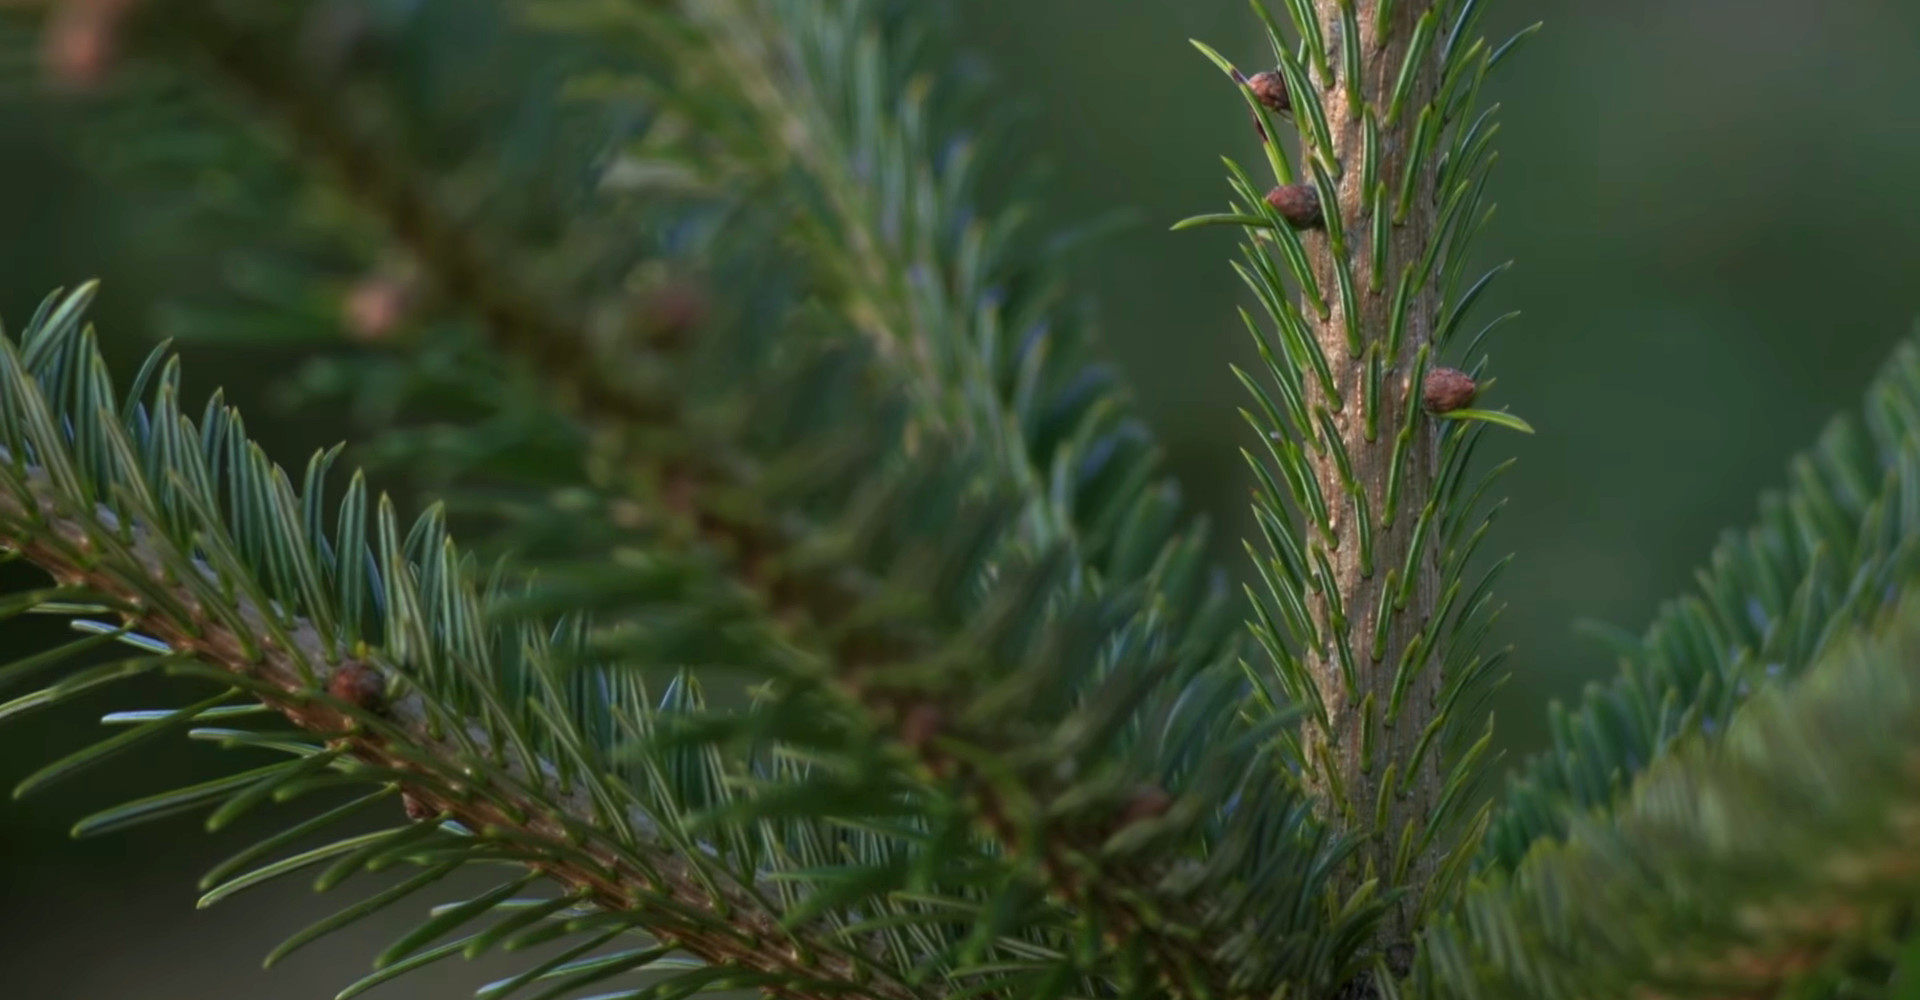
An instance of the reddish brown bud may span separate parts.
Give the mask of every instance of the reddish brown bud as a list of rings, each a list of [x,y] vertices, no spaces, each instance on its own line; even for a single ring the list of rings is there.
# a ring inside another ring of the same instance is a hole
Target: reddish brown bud
[[[1426,407],[1434,413],[1446,413],[1461,409],[1472,403],[1479,389],[1472,378],[1457,369],[1441,367],[1432,369],[1426,375],[1423,388],[1423,397]]]
[[[378,670],[362,663],[350,662],[341,666],[328,681],[327,692],[331,697],[365,711],[377,713],[384,710],[386,702],[386,681]]]
[[[391,336],[406,320],[414,305],[415,290],[412,282],[402,277],[381,274],[363,279],[350,289],[342,305],[342,321],[347,333],[358,341],[379,341]]]
[[[1121,812],[1119,824],[1123,829],[1137,823],[1162,817],[1169,811],[1173,803],[1172,797],[1163,789],[1155,785],[1141,785],[1135,789]]]
[[[409,793],[403,792],[402,801],[406,816],[413,822],[423,822],[436,818],[440,812]]]
[[[1267,203],[1291,225],[1299,229],[1319,228],[1323,223],[1322,207],[1317,189],[1313,185],[1301,183],[1274,188],[1266,197]]]
[[[686,283],[674,283],[658,289],[649,298],[646,304],[645,325],[652,339],[665,346],[674,346],[684,343],[688,335],[705,323],[709,311],[707,299],[697,287]]]
[[[1268,70],[1256,74],[1245,80],[1246,85],[1258,101],[1269,109],[1278,112],[1291,110],[1290,96],[1283,77],[1278,71]]]
[[[133,0],[65,0],[50,19],[42,40],[42,62],[48,78],[55,85],[77,91],[91,90],[102,84],[112,68],[120,25],[133,4]]]
[[[942,733],[945,726],[945,715],[938,706],[930,702],[919,702],[910,707],[903,718],[900,729],[900,740],[909,748],[916,751],[922,750]]]

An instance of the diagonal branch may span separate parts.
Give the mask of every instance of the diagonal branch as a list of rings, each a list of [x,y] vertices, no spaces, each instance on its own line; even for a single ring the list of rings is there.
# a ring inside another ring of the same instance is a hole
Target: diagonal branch
[[[608,836],[605,819],[583,788],[562,789],[549,766],[535,772],[494,751],[478,724],[436,716],[417,689],[375,706],[358,706],[326,693],[334,677],[401,676],[375,653],[345,656],[307,619],[273,623],[252,597],[236,594],[218,616],[210,611],[221,587],[204,565],[184,558],[171,541],[102,507],[77,511],[41,469],[20,466],[1,450],[0,545],[16,551],[63,583],[110,598],[125,624],[230,676],[296,726],[327,741],[332,750],[392,778],[405,789],[411,809],[451,819],[526,856],[526,864],[605,911],[629,915],[650,934],[719,967],[767,974],[778,995],[797,999],[857,995],[884,1000],[937,996],[940,991],[906,986],[878,963],[812,928],[785,928],[771,903],[773,887],[724,884],[702,875],[654,829],[651,819],[635,809],[624,818],[645,852],[639,855]],[[475,759],[504,759],[497,768],[475,769]],[[260,643],[261,636],[284,636],[279,643]],[[326,677],[314,677],[313,665],[325,665]]]
[[[1022,748],[1005,728],[971,710],[983,691],[957,690],[935,699],[881,680],[897,667],[953,655],[941,630],[862,624],[869,594],[885,590],[881,580],[789,558],[803,537],[821,534],[819,527],[782,516],[745,517],[712,497],[736,494],[752,481],[751,463],[713,457],[664,457],[638,449],[622,455],[628,468],[649,469],[693,537],[725,558],[736,577],[757,592],[771,620],[806,623],[793,638],[821,655],[814,676],[895,728],[896,740],[934,774],[959,778],[987,830],[1014,852],[1030,854],[1030,872],[1057,898],[1097,916],[1106,933],[1141,946],[1156,979],[1186,992],[1222,992],[1231,978],[1215,958],[1195,950],[1189,928],[1206,924],[1198,902],[1174,901],[1163,889],[1172,861],[1116,868],[1099,860],[1112,827],[1075,816],[1051,817],[1046,808],[1073,787],[1048,778],[1049,768],[1026,766],[1012,786],[981,762]],[[202,51],[219,76],[245,93],[270,121],[284,127],[310,160],[328,167],[343,187],[405,243],[452,298],[471,304],[498,350],[531,362],[563,389],[563,400],[589,422],[682,427],[671,396],[635,400],[631,389],[605,381],[614,366],[564,318],[545,313],[473,248],[470,237],[445,217],[399,155],[339,118],[332,103],[288,78],[265,45],[229,29],[210,8],[187,7],[193,14],[175,24],[184,43]],[[918,444],[926,467],[966,467],[976,459],[930,429]],[[1161,566],[1191,560],[1198,551],[1191,538],[1170,541]],[[1142,662],[1126,669],[1152,677],[1160,665]],[[1146,635],[1160,634],[1170,627],[1159,621],[1141,627]],[[770,566],[789,567],[778,578],[759,571]],[[1148,818],[1155,818],[1169,806],[1147,805]],[[1136,700],[1156,687],[1137,682]],[[1195,824],[1197,803],[1180,813]],[[1008,566],[1007,587],[1019,581]]]

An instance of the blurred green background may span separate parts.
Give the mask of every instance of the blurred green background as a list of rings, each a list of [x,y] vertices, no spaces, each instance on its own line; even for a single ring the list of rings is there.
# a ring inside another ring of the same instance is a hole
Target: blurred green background
[[[1539,745],[1544,701],[1569,696],[1614,668],[1602,651],[1570,630],[1584,616],[1639,629],[1659,602],[1684,590],[1719,532],[1749,519],[1758,492],[1781,479],[1784,460],[1854,397],[1920,310],[1920,5],[1854,0],[1812,4],[1791,0],[1510,0],[1494,5],[1494,33],[1542,18],[1548,25],[1492,85],[1504,122],[1495,188],[1501,211],[1480,246],[1490,261],[1519,261],[1486,308],[1526,312],[1492,346],[1496,399],[1535,423],[1539,436],[1494,435],[1492,449],[1519,457],[1496,542],[1520,555],[1503,581],[1514,679],[1494,703],[1510,755]],[[1143,223],[1082,253],[1078,288],[1097,301],[1108,341],[1192,495],[1236,538],[1245,525],[1238,394],[1226,365],[1251,355],[1237,320],[1232,237],[1213,231],[1171,235],[1165,224],[1224,203],[1219,154],[1254,155],[1241,102],[1184,40],[1201,37],[1251,66],[1262,53],[1242,0],[962,0],[960,44],[992,65],[1004,95],[1030,113],[1026,133],[1052,173],[1045,215],[1062,223],[1129,208]],[[209,839],[188,819],[145,833],[73,845],[63,832],[78,815],[178,779],[189,752],[153,753],[151,773],[121,765],[80,786],[0,810],[0,997],[75,998],[331,997],[414,912],[407,907],[261,974],[257,961],[274,942],[346,901],[308,897],[299,879],[203,913],[192,908],[197,873],[244,842],[244,831]],[[210,284],[218,259],[204,248],[159,239],[48,136],[62,106],[44,98],[0,104],[0,313],[17,327],[49,288],[100,275],[108,291],[95,316],[120,356],[145,350],[147,307],[163,289]],[[272,406],[280,365],[258,356],[211,356],[190,367],[195,395],[223,383],[249,411],[252,428],[295,458],[337,431]],[[96,735],[97,704],[0,729],[0,787]],[[376,995],[451,998],[500,972],[452,964]],[[3,641],[15,652],[43,638],[9,626]]]

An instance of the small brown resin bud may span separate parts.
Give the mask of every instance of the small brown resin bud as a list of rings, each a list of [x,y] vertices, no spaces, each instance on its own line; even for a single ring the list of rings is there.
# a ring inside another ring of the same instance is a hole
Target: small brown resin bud
[[[925,749],[945,728],[945,716],[939,707],[930,702],[919,702],[908,709],[900,725],[900,740],[909,748],[916,751]]]
[[[46,78],[56,86],[78,92],[94,90],[104,83],[115,66],[121,25],[136,0],[66,0],[56,7],[42,36],[41,56]]]
[[[1124,829],[1137,823],[1162,817],[1170,810],[1173,800],[1167,791],[1155,785],[1142,785],[1135,789],[1122,811],[1119,820],[1120,827]]]
[[[1266,197],[1266,201],[1280,216],[1297,229],[1319,228],[1323,222],[1322,208],[1318,192],[1313,185],[1301,183],[1274,188]]]
[[[386,703],[386,683],[384,678],[376,669],[360,663],[347,663],[338,669],[328,681],[327,692],[331,697],[365,711],[377,713],[384,710]]]
[[[688,336],[706,322],[709,314],[709,303],[698,287],[688,283],[669,284],[654,291],[645,304],[644,324],[651,339],[664,346],[677,346],[685,343]]]
[[[1291,110],[1290,96],[1283,77],[1278,71],[1268,70],[1253,75],[1246,80],[1246,85],[1260,103],[1269,109],[1278,112]]]
[[[1478,390],[1476,382],[1463,372],[1456,369],[1442,367],[1431,369],[1426,376],[1423,388],[1423,397],[1426,408],[1435,413],[1447,413],[1464,408],[1473,402]]]
[[[415,304],[416,290],[411,281],[392,275],[375,275],[362,280],[349,290],[342,303],[342,319],[345,330],[352,338],[364,342],[373,342],[387,339],[407,322]]]

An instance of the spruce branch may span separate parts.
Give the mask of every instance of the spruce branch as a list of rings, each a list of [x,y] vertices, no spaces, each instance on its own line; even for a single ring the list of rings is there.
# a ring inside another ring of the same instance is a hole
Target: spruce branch
[[[103,539],[122,533],[132,537],[119,554],[155,577],[166,577],[180,557],[136,526],[124,533],[110,508],[69,516],[40,469],[28,469],[26,495],[40,510],[36,516],[15,492],[0,499],[0,541],[61,583],[121,611],[121,626],[154,637],[178,655],[227,674],[301,730],[327,741],[328,758],[351,760],[403,788],[409,814],[436,823],[451,820],[501,845],[535,871],[563,885],[578,902],[624,918],[671,947],[683,949],[719,970],[765,974],[775,996],[845,996],[850,984],[875,977],[870,961],[826,936],[785,928],[768,904],[768,886],[716,886],[677,854],[637,810],[622,821],[636,828],[636,842],[614,846],[605,835],[608,823],[584,789],[562,790],[549,764],[532,774],[508,760],[501,772],[475,782],[470,757],[501,757],[482,731],[451,737],[440,732],[448,720],[432,718],[418,694],[360,707],[322,693],[312,669],[320,665],[330,678],[385,674],[376,654],[330,658],[312,622],[298,620],[274,624],[243,594],[224,615],[180,618],[147,608],[150,603],[192,609],[199,586],[174,586],[158,601],[152,584],[94,557]],[[936,994],[910,988],[885,972],[856,994],[889,1000]],[[292,645],[274,649],[255,637],[282,634]]]
[[[861,0],[691,0],[676,4],[582,4],[569,0],[529,0],[538,23],[606,32],[657,53],[668,65],[617,76],[699,126],[705,156],[734,176],[756,178],[771,188],[781,178],[804,177],[806,196],[796,200],[794,232],[823,298],[873,349],[914,402],[910,435],[945,436],[980,448],[992,459],[995,481],[1016,490],[1023,502],[1023,529],[1039,542],[1067,544],[1094,577],[1122,586],[1134,575],[1115,562],[1136,496],[1165,489],[1158,453],[1109,372],[1087,360],[1090,337],[1072,322],[1053,274],[1014,259],[1023,212],[980,207],[972,191],[984,147],[977,124],[945,125],[960,88],[935,80],[936,67],[906,56],[915,19]],[[1201,546],[1204,524],[1180,524],[1172,535]],[[1075,480],[1062,474],[1081,460],[1093,463],[1095,474]]]
[[[1309,712],[1296,754],[1330,821],[1368,837],[1365,853],[1348,877],[1356,883],[1375,881],[1401,895],[1381,944],[1395,968],[1405,969],[1414,930],[1460,879],[1485,821],[1462,814],[1492,735],[1465,711],[1463,698],[1484,685],[1503,657],[1476,648],[1493,615],[1492,572],[1473,583],[1463,577],[1492,519],[1478,507],[1500,467],[1471,489],[1462,480],[1488,425],[1526,426],[1508,414],[1427,403],[1429,376],[1456,347],[1461,320],[1488,280],[1460,288],[1470,240],[1485,220],[1482,202],[1489,166],[1487,116],[1472,118],[1478,86],[1496,59],[1474,35],[1478,3],[1288,2],[1292,43],[1263,4],[1254,0],[1278,68],[1249,76],[1211,47],[1196,45],[1236,83],[1255,121],[1275,187],[1263,188],[1229,160],[1235,203],[1227,213],[1191,218],[1175,228],[1222,224],[1241,227],[1251,239],[1237,268],[1266,315],[1267,329],[1243,312],[1264,361],[1260,376],[1236,371],[1257,405],[1244,413],[1262,439],[1264,455],[1246,454],[1257,476],[1255,511],[1268,551],[1253,554],[1266,593],[1254,593],[1255,630],[1276,668],[1278,687]],[[1296,126],[1297,150],[1282,140],[1282,113]],[[1461,736],[1475,742],[1458,756],[1449,751]]]
[[[1908,338],[1890,357],[1865,394],[1858,414],[1834,419],[1814,447],[1789,461],[1789,483],[1759,500],[1759,519],[1743,533],[1727,532],[1700,573],[1698,592],[1667,602],[1642,636],[1608,634],[1623,661],[1623,675],[1591,690],[1571,709],[1556,703],[1549,708],[1554,747],[1525,761],[1511,778],[1481,861],[1487,866],[1511,870],[1536,844],[1563,836],[1569,814],[1610,811],[1639,774],[1681,740],[1722,730],[1735,710],[1753,694],[1797,677],[1858,624],[1872,620],[1920,576],[1920,349],[1920,339]]]
[[[1918,875],[1912,861],[1920,796],[1914,765],[1920,731],[1920,605],[1910,596],[1890,604],[1875,624],[1850,625],[1801,679],[1755,693],[1716,739],[1698,731],[1681,738],[1641,774],[1611,814],[1567,808],[1565,842],[1540,843],[1517,866],[1469,892],[1457,917],[1436,928],[1425,941],[1420,971],[1438,996],[1537,998],[1613,996],[1690,997],[1830,995],[1849,961],[1870,952],[1910,914]]]
[[[309,169],[319,168],[416,260],[442,294],[472,311],[495,349],[534,365],[564,405],[643,427],[671,424],[680,414],[664,386],[633,379],[629,373],[648,370],[631,356],[649,346],[634,324],[646,314],[636,307],[625,310],[630,328],[591,337],[588,317],[579,310],[560,307],[509,276],[513,263],[442,206],[423,174],[414,169],[397,134],[348,120],[342,103],[322,89],[325,80],[302,76],[297,63],[285,57],[286,40],[246,28],[244,21],[212,0],[158,0],[142,22],[149,43],[200,61],[211,75],[253,108],[255,123],[289,144]],[[627,364],[609,364],[615,355],[626,355]]]
[[[116,399],[80,316],[87,290],[36,316],[20,348],[4,343],[2,538],[69,587],[84,587],[162,650],[193,655],[327,744],[319,765],[353,758],[358,776],[406,788],[410,815],[426,821],[440,811],[479,836],[465,853],[436,842],[429,863],[507,857],[560,879],[607,913],[708,961],[709,970],[792,997],[849,989],[868,996],[941,996],[949,988],[1024,995],[1038,981],[1064,987],[1088,975],[1202,995],[1262,995],[1284,981],[1329,986],[1351,976],[1350,954],[1315,949],[1267,951],[1271,934],[1363,936],[1378,908],[1363,895],[1330,907],[1323,871],[1349,847],[1326,842],[1283,786],[1263,782],[1259,731],[1219,744],[1238,685],[1194,682],[1153,703],[1132,752],[1169,769],[1170,789],[1138,790],[1136,770],[1106,763],[1042,802],[1017,789],[1021,777],[1127,755],[1113,742],[1137,690],[1156,679],[1114,662],[1112,676],[1033,750],[973,741],[994,732],[932,719],[902,741],[990,781],[995,820],[1015,829],[1013,862],[1054,864],[1082,908],[1061,913],[1029,901],[983,921],[988,947],[899,951],[880,926],[956,927],[951,904],[892,903],[898,912],[825,926],[798,917],[845,900],[863,910],[912,871],[993,886],[1010,901],[1021,897],[1001,860],[959,848],[935,825],[921,860],[903,869],[885,846],[895,834],[851,846],[878,867],[853,866],[835,886],[816,848],[761,857],[751,834],[799,846],[819,808],[869,810],[904,797],[936,816],[938,797],[874,760],[843,776],[770,773],[742,797],[713,786],[691,801],[661,787],[684,766],[654,757],[692,739],[703,755],[725,747],[727,734],[809,736],[791,749],[806,760],[867,754],[861,725],[842,726],[829,699],[810,698],[797,665],[771,717],[692,716],[685,736],[657,716],[631,679],[582,671],[589,646],[544,652],[548,625],[489,636],[488,612],[459,581],[469,571],[433,513],[404,533],[384,501],[368,538],[364,482],[356,477],[331,538],[316,505],[330,454],[317,456],[298,495],[216,399],[200,427],[179,414],[179,365],[157,352],[125,403]],[[1017,680],[971,714],[990,715],[1049,686],[1057,662],[1080,662],[1058,635],[1012,663]],[[1096,954],[1011,964],[996,952],[1057,940],[1071,928],[1108,941]],[[997,608],[1030,630],[1033,592],[1015,582]],[[0,709],[0,718],[80,689],[66,681]],[[787,941],[793,950],[749,963],[732,952]],[[1077,640],[1127,645],[1147,635],[1112,637],[1097,627]],[[782,875],[815,885],[818,896],[782,889]],[[990,648],[1007,642],[988,630],[967,636]],[[156,380],[151,408],[138,398],[150,375]],[[704,823],[716,836],[703,844],[687,837]],[[562,626],[555,634],[590,640],[593,632]],[[257,805],[259,794],[243,787],[232,801]],[[667,737],[666,750],[650,749],[648,731]],[[1192,856],[1180,845],[1198,835],[1204,846]],[[378,571],[362,578],[356,550]],[[1266,873],[1250,883],[1239,863]],[[1068,616],[1082,631],[1099,620]]]
[[[473,633],[481,614],[474,594],[449,576],[460,557],[427,519],[424,550],[439,566],[404,563],[393,508],[382,498],[376,520],[383,600],[385,643],[373,647],[353,634],[360,601],[329,596],[368,594],[353,557],[366,509],[363,482],[356,480],[343,509],[338,565],[324,537],[305,534],[288,481],[215,403],[205,437],[178,409],[180,366],[173,360],[146,368],[157,375],[153,407],[115,400],[90,332],[78,329],[89,287],[41,314],[19,346],[1,337],[0,543],[50,573],[61,586],[94,596],[129,629],[153,637],[175,660],[191,658],[326,744],[327,759],[356,761],[366,775],[402,786],[416,815],[461,823],[480,845],[499,850],[568,888],[575,902],[591,904],[677,948],[785,997],[861,994],[888,1000],[927,995],[832,933],[783,925],[771,887],[734,877],[674,844],[642,807],[602,791],[603,748],[581,747],[574,769],[529,753],[522,736],[513,754],[497,735],[512,719],[465,717],[451,707],[453,685],[434,682],[436,669],[499,680],[500,665]],[[224,470],[245,513],[237,533],[217,514],[222,451],[233,463]],[[264,554],[292,578],[277,580],[245,562]],[[61,414],[42,391],[48,382],[60,386]],[[571,743],[570,723],[553,722],[553,735]],[[211,463],[201,458],[202,441],[211,441]]]
[[[661,495],[672,499],[685,526],[717,551],[735,555],[733,568],[749,585],[762,588],[771,619],[810,621],[823,663],[831,666],[811,680],[837,683],[853,699],[896,727],[906,727],[916,711],[933,711],[948,719],[935,739],[911,741],[932,774],[963,775],[987,828],[1010,849],[1034,855],[1034,873],[1061,898],[1077,906],[1105,911],[1100,921],[1109,933],[1145,942],[1159,978],[1193,989],[1218,976],[1189,955],[1189,941],[1166,934],[1201,922],[1199,917],[1143,909],[1142,892],[1104,872],[1098,858],[1105,830],[1070,836],[1054,831],[1040,804],[1058,800],[1065,789],[1040,784],[1043,768],[1030,767],[1013,790],[975,763],[1017,749],[987,728],[965,728],[978,693],[951,693],[959,702],[941,706],[869,683],[868,675],[936,653],[932,638],[903,635],[896,621],[863,628],[857,616],[881,582],[847,575],[838,564],[793,572],[778,580],[756,579],[755,567],[786,563],[793,539],[819,533],[790,523],[779,535],[708,501],[737,483],[714,479],[738,474],[739,465],[682,456],[667,465],[663,456],[629,452],[628,460],[656,463]],[[615,370],[567,324],[549,320],[485,266],[458,229],[442,218],[419,183],[405,174],[402,161],[334,119],[321,95],[301,90],[257,42],[232,32],[214,15],[178,24],[219,73],[253,98],[314,157],[333,166],[342,183],[405,242],[452,299],[471,302],[498,349],[536,364],[568,392],[579,412],[590,421],[659,424],[675,421],[671,401],[643,400],[604,383],[600,373]],[[961,455],[940,456],[942,431],[928,429],[922,442],[923,458],[931,467],[968,468]],[[991,510],[975,514],[973,531],[992,539],[1001,517]],[[1139,872],[1143,889],[1166,877],[1164,868]],[[1043,564],[1032,571],[1051,584],[1055,572]],[[1157,664],[1138,664],[1133,669],[1157,675]],[[1134,706],[1122,702],[1107,710],[1124,713]],[[948,747],[965,747],[958,757]]]
[[[877,721],[936,778],[953,778],[1028,880],[1072,905],[1072,920],[1114,945],[1044,972],[1056,986],[1087,970],[1196,995],[1262,990],[1278,982],[1337,984],[1351,977],[1348,953],[1309,945],[1326,932],[1349,938],[1376,919],[1380,905],[1364,890],[1327,898],[1322,875],[1350,842],[1323,834],[1282,786],[1265,783],[1264,729],[1239,722],[1240,680],[1222,656],[1204,592],[1200,541],[1162,526],[1163,493],[1147,489],[1127,429],[1108,426],[1109,409],[1070,383],[1070,400],[1048,399],[1030,373],[1002,418],[1048,444],[1049,487],[1004,487],[1005,465],[981,455],[999,437],[947,442],[948,431],[921,433],[910,467],[885,458],[834,523],[813,523],[789,509],[739,521],[737,500],[754,486],[752,457],[712,463],[713,481],[688,476],[683,452],[620,451],[619,460],[679,508],[683,525],[766,605],[754,622],[802,622],[788,638],[810,654],[781,661],[782,682],[834,690],[864,736]],[[514,357],[529,344],[568,343],[569,324],[518,304],[514,277],[471,247],[408,173],[403,144],[380,144],[281,72],[284,67],[232,32],[191,30],[177,39],[247,93],[404,241],[455,298],[472,293],[495,346]],[[672,410],[627,407],[595,381],[603,366],[588,344],[585,353],[531,350],[537,364],[571,365],[557,380],[592,390],[563,394],[587,423],[615,428],[655,419],[677,434],[690,429]],[[1040,501],[1113,535],[1099,561],[1044,527],[1054,515],[1019,517]],[[877,595],[929,593],[934,614],[877,600]],[[1263,932],[1304,936],[1297,949],[1265,951],[1254,945]],[[1069,505],[1075,484],[1100,482],[1099,504]],[[1262,877],[1248,883],[1225,861],[1260,857]],[[867,435],[885,440],[893,426],[885,419],[860,423]],[[796,543],[803,538],[831,540],[826,560]],[[1085,451],[1101,453],[1110,470],[1077,459]],[[986,600],[972,591],[985,579],[996,583]],[[1068,420],[1067,433],[1034,416]],[[1264,912],[1289,899],[1285,914]]]

